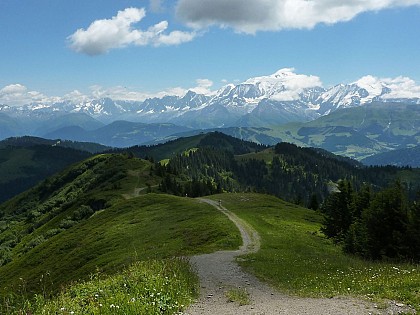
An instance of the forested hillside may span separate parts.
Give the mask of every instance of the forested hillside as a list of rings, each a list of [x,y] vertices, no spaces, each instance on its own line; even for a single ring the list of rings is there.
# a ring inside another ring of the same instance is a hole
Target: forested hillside
[[[154,168],[158,175],[164,177],[160,187],[164,191],[179,195],[199,196],[222,191],[252,191],[268,193],[298,204],[308,206],[311,201],[320,204],[329,193],[337,189],[337,182],[342,179],[348,179],[357,189],[365,182],[371,183],[375,189],[385,187],[399,177],[409,191],[410,198],[414,198],[416,193],[420,188],[420,171],[416,169],[387,166],[383,167],[366,167],[351,159],[336,156],[322,149],[302,148],[286,143],[280,143],[270,148],[260,146],[231,137],[216,132],[200,136],[198,141],[191,143],[186,139],[198,139],[194,137],[176,140],[191,144],[182,148],[189,149],[177,154],[170,150],[166,152],[169,159],[162,163],[157,163]],[[149,147],[147,153],[134,150],[135,154],[149,155],[149,159],[154,159],[156,147]],[[163,157],[164,145],[159,145],[159,157]]]
[[[412,201],[408,200],[406,187],[399,181],[397,181],[385,189],[375,192],[370,185],[365,184],[357,192],[350,182],[345,180],[339,182],[338,191],[329,195],[320,210],[325,216],[323,231],[326,235],[342,245],[346,252],[358,255],[368,259],[378,259],[387,258],[420,261],[420,190],[416,200]]]

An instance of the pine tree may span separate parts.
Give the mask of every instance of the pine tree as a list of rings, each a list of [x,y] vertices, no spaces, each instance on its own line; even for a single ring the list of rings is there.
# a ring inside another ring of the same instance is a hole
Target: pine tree
[[[352,186],[350,182],[345,180],[339,182],[338,187],[339,191],[331,194],[325,201],[321,210],[324,214],[324,224],[322,231],[329,237],[333,238],[337,241],[341,241],[344,240],[352,222],[354,210],[354,195]]]

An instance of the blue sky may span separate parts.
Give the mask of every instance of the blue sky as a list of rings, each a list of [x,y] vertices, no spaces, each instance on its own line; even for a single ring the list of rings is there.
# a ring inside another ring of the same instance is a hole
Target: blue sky
[[[271,74],[282,68],[294,68],[297,73],[318,76],[326,87],[336,84],[353,82],[366,75],[384,78],[408,77],[420,85],[420,0],[345,0],[341,1],[321,0],[306,1],[300,0],[150,0],[0,0],[0,104],[9,101],[12,106],[28,101],[32,97],[40,99],[54,97],[90,95],[122,95],[125,91],[140,99],[163,91],[180,93],[184,90],[198,86],[205,90],[214,90],[225,84],[243,81],[251,77]]]

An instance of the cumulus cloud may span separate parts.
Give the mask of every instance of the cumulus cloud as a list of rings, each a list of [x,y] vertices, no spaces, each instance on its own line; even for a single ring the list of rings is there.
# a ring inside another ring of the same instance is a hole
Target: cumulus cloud
[[[420,0],[344,0],[340,1],[330,0],[231,0],[202,0],[198,1],[194,0],[179,0],[176,7],[177,16],[191,26],[197,28],[207,27],[211,25],[217,25],[223,27],[230,27],[239,32],[250,33],[252,34],[258,31],[275,31],[285,29],[310,29],[319,23],[332,24],[339,22],[351,20],[360,13],[372,11],[377,11],[388,8],[420,5]]]
[[[211,90],[211,88],[213,85],[213,81],[212,81],[208,79],[197,79],[196,82],[197,86],[189,90],[193,91],[198,94],[211,95],[215,92]]]
[[[50,98],[39,92],[35,91],[29,91],[24,85],[18,84],[12,84],[4,87],[0,90],[0,104],[5,104],[11,106],[21,106],[27,104],[39,102],[49,103],[57,99],[55,98]]]
[[[109,19],[96,20],[86,29],[81,28],[67,38],[70,48],[77,52],[94,56],[105,53],[112,49],[125,47],[130,45],[141,46],[145,46],[150,45],[154,46],[169,45],[176,45],[191,41],[196,36],[195,32],[174,31],[166,33],[168,26],[168,21],[163,21],[151,26],[145,30],[134,28],[134,24],[138,23],[146,16],[146,12],[144,8],[129,8],[118,12],[117,15]]]
[[[197,79],[195,86],[187,88],[181,87],[172,87],[159,91],[154,92],[146,91],[137,91],[123,86],[105,87],[98,85],[89,86],[89,93],[84,94],[77,90],[75,90],[63,96],[63,99],[77,103],[89,100],[105,98],[110,98],[114,100],[133,101],[143,101],[149,98],[161,98],[167,96],[177,96],[182,97],[189,91],[193,91],[199,94],[211,95],[215,92],[211,90],[213,82],[207,79]]]
[[[291,101],[299,99],[301,94],[306,88],[317,87],[322,87],[322,80],[317,76],[312,75],[296,74],[294,68],[284,68],[271,75],[267,76],[251,78],[243,83],[258,84],[265,94],[270,96],[271,99],[278,101]]]
[[[135,101],[143,101],[146,99],[154,96],[154,94],[152,93],[145,92],[132,90],[126,87],[122,86],[118,86],[110,87],[106,88],[99,85],[94,85],[89,88],[90,92],[89,98],[94,99],[106,98],[110,98],[114,100]]]
[[[417,85],[415,81],[407,77],[399,76],[399,77],[392,79],[391,78],[381,79],[391,91],[391,92],[383,96],[383,98],[387,99],[410,98],[420,98],[420,85]]]
[[[300,99],[300,95],[305,89],[315,87],[321,87],[322,83],[319,77],[313,76],[297,75],[292,78],[284,83],[284,90],[271,96],[270,98],[277,101],[292,101]]]

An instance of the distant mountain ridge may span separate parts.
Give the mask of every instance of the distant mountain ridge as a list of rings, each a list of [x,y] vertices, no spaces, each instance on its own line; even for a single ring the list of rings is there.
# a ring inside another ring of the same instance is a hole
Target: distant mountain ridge
[[[350,157],[359,160],[381,153],[396,150],[415,147],[420,145],[420,106],[414,104],[374,102],[365,106],[341,109],[312,121],[284,124],[279,126],[261,127],[240,127],[218,128],[209,129],[208,131],[218,131],[238,138],[268,145],[274,145],[279,142],[287,142],[296,144],[303,147],[315,147],[323,149],[338,155]],[[166,138],[157,140],[154,143],[172,140],[178,137],[190,136],[199,133],[199,130],[194,130],[183,133],[172,135]],[[416,162],[413,159],[404,165],[416,166]],[[394,156],[394,161],[390,164],[399,165]]]
[[[55,117],[65,114],[86,114],[104,123],[108,123],[117,120],[123,120],[146,123],[172,123],[192,128],[209,128],[239,126],[259,126],[276,125],[292,122],[310,121],[341,108],[348,108],[369,104],[373,102],[392,102],[420,105],[420,95],[416,86],[411,86],[408,78],[400,78],[396,80],[381,80],[371,76],[366,76],[355,82],[348,84],[339,84],[329,88],[324,88],[318,77],[296,74],[293,69],[285,68],[270,75],[251,78],[239,84],[230,84],[209,95],[199,94],[190,90],[183,96],[169,95],[138,101],[117,100],[109,98],[92,99],[75,102],[67,100],[48,104],[36,103],[15,107],[0,104],[0,112],[16,119],[21,119],[30,117],[40,119],[46,116]]]
[[[189,89],[183,96],[172,95],[150,98],[143,101],[116,100],[111,98],[89,99],[85,97],[78,101],[62,100],[46,103],[39,102],[21,106],[0,105],[0,140],[8,137],[29,135],[47,138],[99,143],[107,146],[120,147],[158,143],[185,135],[199,133],[205,130],[218,130],[238,138],[271,145],[284,141],[303,146],[319,147],[337,154],[354,158],[359,160],[383,152],[420,145],[420,88],[410,78],[380,79],[368,75],[352,83],[336,85],[325,89],[317,76],[296,74],[294,69],[284,68],[270,75],[251,78],[237,84],[228,84],[217,91],[202,95]]]
[[[361,162],[366,165],[392,165],[401,167],[408,166],[420,168],[420,145],[412,148],[401,149],[382,153],[365,158]]]

